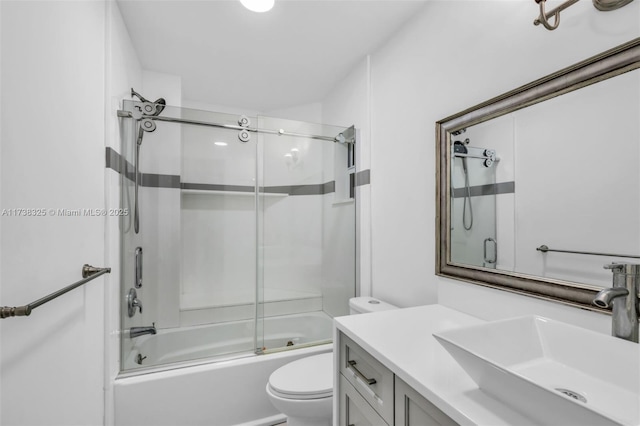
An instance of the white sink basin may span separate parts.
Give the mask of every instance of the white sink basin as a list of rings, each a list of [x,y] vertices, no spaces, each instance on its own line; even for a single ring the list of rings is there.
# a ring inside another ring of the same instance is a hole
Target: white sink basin
[[[493,322],[436,333],[435,337],[483,390],[542,425],[559,426],[615,425],[640,426],[640,350],[638,344],[538,316],[530,316]]]

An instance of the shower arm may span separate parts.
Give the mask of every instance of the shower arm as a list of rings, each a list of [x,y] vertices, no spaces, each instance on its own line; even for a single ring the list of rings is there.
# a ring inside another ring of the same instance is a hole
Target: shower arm
[[[118,117],[127,118],[133,118],[137,120],[149,120],[188,124],[228,129],[233,130],[243,130],[256,133],[275,134],[273,135],[300,137],[339,143],[355,144],[355,131],[352,131],[353,126],[349,128],[335,137],[331,137],[319,135],[305,134],[292,132],[288,132],[282,129],[276,130],[255,128],[253,127],[245,127],[238,125],[225,124],[179,118],[135,114],[129,111],[118,110]]]

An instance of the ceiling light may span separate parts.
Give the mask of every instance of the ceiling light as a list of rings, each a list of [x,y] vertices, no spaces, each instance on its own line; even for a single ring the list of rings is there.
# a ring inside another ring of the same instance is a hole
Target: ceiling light
[[[227,143],[225,142],[214,142],[215,145],[220,146],[227,146]]]
[[[240,0],[243,6],[252,11],[257,12],[265,12],[271,10],[274,5],[275,0]]]

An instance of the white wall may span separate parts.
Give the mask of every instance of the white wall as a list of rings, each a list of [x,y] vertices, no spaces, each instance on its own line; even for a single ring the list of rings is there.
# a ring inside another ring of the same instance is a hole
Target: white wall
[[[527,313],[540,313],[607,331],[610,319],[603,315],[583,312],[566,306],[446,279],[435,276],[435,122],[450,115],[637,37],[640,32],[640,3],[633,2],[621,10],[605,13],[597,11],[590,2],[580,2],[563,12],[561,27],[552,32],[531,24],[538,14],[536,5],[526,1],[432,1],[386,44],[371,54],[370,93],[344,91],[342,84],[337,86],[327,100],[339,99],[346,104],[358,106],[354,110],[363,115],[368,108],[371,114],[371,134],[366,148],[371,154],[371,282],[373,295],[403,307],[437,302],[489,319]],[[509,237],[514,231],[513,217],[506,223],[503,218],[497,229]],[[503,212],[514,203],[513,197],[502,197],[504,203],[498,205],[498,210]],[[514,264],[515,259],[502,257],[506,265]]]
[[[370,58],[367,56],[360,61],[356,67],[339,83],[323,101],[322,106],[322,114],[324,122],[338,124],[345,126],[354,125],[357,130],[356,157],[357,172],[370,170],[371,164],[370,147]],[[371,295],[371,199],[370,184],[356,186],[356,214],[357,218],[356,241],[356,278],[359,288],[359,295],[366,296]]]
[[[543,244],[555,249],[640,255],[640,242],[637,238],[640,232],[640,208],[638,196],[640,192],[640,172],[637,166],[640,136],[637,123],[640,112],[638,97],[638,71],[633,71],[531,107],[515,113],[515,142],[518,152],[516,159],[516,219],[515,270],[522,273],[580,282],[605,287],[612,286],[612,272],[603,268],[603,264],[626,261],[620,258],[556,253],[542,254],[534,249]]]
[[[125,208],[129,210],[127,215],[122,218],[115,216],[107,217],[105,233],[105,263],[112,268],[105,300],[105,326],[104,330],[106,343],[105,358],[105,377],[104,381],[105,393],[105,415],[104,424],[114,424],[114,413],[113,382],[120,370],[120,318],[122,301],[120,288],[122,268],[126,268],[127,262],[121,265],[120,252],[120,230],[132,227],[133,215],[130,204],[121,201],[121,175],[113,169],[104,169],[107,207],[111,209]],[[106,145],[127,158],[132,158],[132,152],[127,152],[121,144],[123,132],[132,128],[121,125],[127,121],[117,118],[117,111],[123,107],[122,99],[130,99],[130,88],[142,88],[142,70],[116,2],[114,1],[107,2],[106,55],[107,68],[105,82],[106,110],[105,118],[106,128]]]
[[[438,301],[438,283],[445,287],[450,281],[435,278],[435,160],[434,129],[436,121],[562,68],[637,37],[640,31],[640,3],[634,2],[620,10],[605,13],[597,11],[590,2],[580,2],[563,12],[560,28],[553,32],[531,25],[538,14],[536,4],[524,1],[432,1],[407,25],[371,56],[371,147],[372,294],[402,307],[431,303]],[[490,289],[483,297],[498,293]],[[492,306],[487,297],[485,306]],[[355,93],[359,100],[364,95]],[[524,300],[520,295],[513,300]]]
[[[1,264],[2,303],[8,305],[26,304],[80,279],[83,263],[105,266],[104,238],[106,221],[102,216],[62,217],[52,215],[48,209],[104,209],[105,92],[105,33],[106,11],[104,2],[33,2],[1,1],[2,78],[1,209],[42,208],[46,213],[41,217],[2,216]],[[0,405],[0,423],[8,425],[29,424],[64,425],[98,425],[103,423],[104,346],[105,286],[118,281],[99,277],[92,282],[34,310],[29,318],[13,318],[2,320],[0,363],[3,390]]]

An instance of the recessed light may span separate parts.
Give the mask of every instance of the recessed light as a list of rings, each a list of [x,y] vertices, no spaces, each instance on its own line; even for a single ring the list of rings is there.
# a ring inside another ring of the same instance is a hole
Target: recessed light
[[[218,142],[214,142],[215,145],[220,146],[225,146],[229,145],[225,142],[220,142],[216,141]]]
[[[270,10],[273,8],[275,0],[240,0],[243,6],[252,11],[257,12],[265,12]]]

